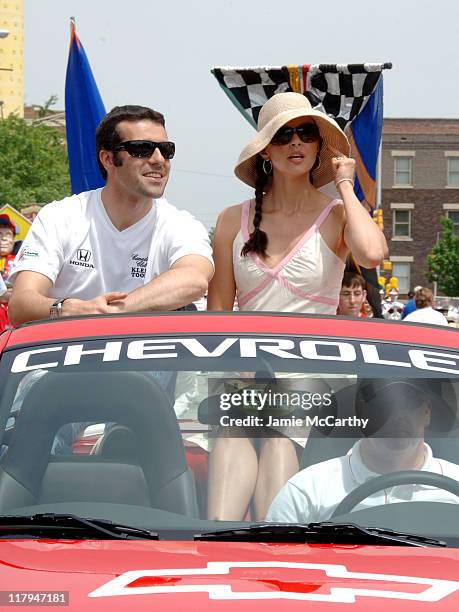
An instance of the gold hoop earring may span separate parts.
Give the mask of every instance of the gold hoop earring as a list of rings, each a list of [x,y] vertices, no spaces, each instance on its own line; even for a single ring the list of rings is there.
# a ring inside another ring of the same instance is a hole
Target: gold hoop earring
[[[266,175],[270,175],[272,172],[272,164],[271,160],[267,159],[264,159],[262,165],[263,171]],[[269,163],[269,167],[268,165]]]

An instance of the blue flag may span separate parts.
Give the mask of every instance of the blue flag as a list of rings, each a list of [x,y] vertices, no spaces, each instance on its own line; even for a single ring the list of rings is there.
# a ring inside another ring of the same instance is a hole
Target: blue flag
[[[71,35],[69,55],[66,75],[65,96],[66,128],[69,164],[72,192],[77,193],[101,187],[105,184],[99,170],[96,157],[95,134],[98,125],[105,114],[105,109],[83,47],[76,33],[74,20],[71,20]]]
[[[374,208],[376,204],[377,163],[382,132],[383,118],[383,80],[381,76],[374,90],[363,109],[351,124],[349,137],[351,144],[353,157],[356,161],[356,169],[355,192],[360,201],[367,204],[370,209]]]

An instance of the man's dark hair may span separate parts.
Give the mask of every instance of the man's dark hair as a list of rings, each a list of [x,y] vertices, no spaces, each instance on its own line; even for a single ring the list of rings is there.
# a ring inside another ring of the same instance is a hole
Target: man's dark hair
[[[362,290],[366,290],[366,282],[364,278],[358,273],[351,270],[345,270],[342,281],[342,287],[355,287],[359,286]]]
[[[149,120],[165,127],[165,120],[162,114],[150,108],[136,105],[125,105],[115,107],[103,118],[96,130],[96,151],[97,161],[102,176],[106,181],[107,173],[99,158],[99,153],[102,149],[107,150],[111,150],[122,141],[118,131],[118,124],[123,121],[127,121],[134,122],[144,120]],[[115,165],[120,165],[118,158],[117,151],[114,154],[114,161]]]

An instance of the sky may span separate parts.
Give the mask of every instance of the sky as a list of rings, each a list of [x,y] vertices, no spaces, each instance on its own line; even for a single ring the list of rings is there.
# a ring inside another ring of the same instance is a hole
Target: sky
[[[209,71],[215,66],[249,66],[326,63],[392,62],[393,69],[384,71],[384,116],[389,117],[459,117],[459,2],[455,0],[345,0],[290,0],[284,3],[277,0],[136,0],[127,3],[120,0],[25,0],[25,100],[27,104],[43,104],[53,93],[59,97],[55,109],[63,109],[65,75],[68,53],[71,15],[76,18],[77,32],[84,47],[106,109],[129,103],[149,106],[164,113],[169,138],[175,141],[177,149],[165,195],[173,205],[189,210],[208,227],[213,226],[220,210],[251,196],[252,191],[234,176],[233,168],[241,150],[253,135],[253,129],[227,98]]]

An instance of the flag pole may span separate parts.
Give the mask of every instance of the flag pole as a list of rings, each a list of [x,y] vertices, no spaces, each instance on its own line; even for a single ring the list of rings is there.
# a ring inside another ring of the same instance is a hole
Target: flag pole
[[[379,145],[379,149],[377,162],[376,169],[376,203],[375,201],[376,210],[380,210],[382,206],[382,152],[382,133],[381,138]],[[377,266],[376,271],[378,279],[381,275],[381,264]]]

